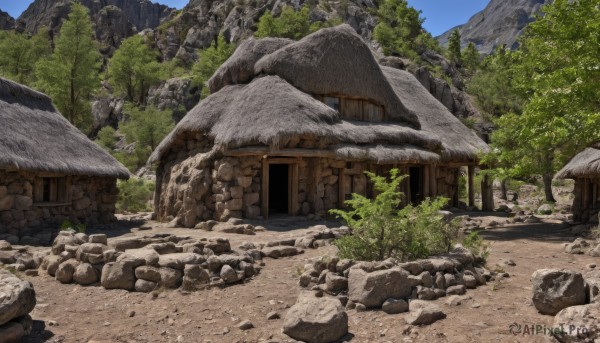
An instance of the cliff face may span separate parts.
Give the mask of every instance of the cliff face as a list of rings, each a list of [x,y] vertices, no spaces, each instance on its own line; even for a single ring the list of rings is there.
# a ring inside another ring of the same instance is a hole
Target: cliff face
[[[491,0],[484,10],[476,14],[465,24],[457,27],[460,30],[462,46],[466,46],[469,42],[473,42],[476,46],[480,53],[488,54],[492,52],[495,47],[504,44],[510,49],[514,49],[518,47],[517,39],[522,33],[526,25],[535,20],[535,16],[539,11],[542,5],[549,3],[553,0]],[[441,45],[447,46],[449,37],[454,28],[437,37]]]
[[[96,29],[96,36],[102,45],[104,53],[110,54],[119,44],[121,40],[147,28],[152,29],[158,27],[162,20],[168,17],[175,10],[166,6],[153,3],[147,0],[79,0],[83,5],[89,8],[91,17]],[[56,34],[59,30],[63,20],[67,17],[73,0],[36,0],[27,8],[17,20],[18,29],[33,33],[44,26],[49,28],[52,34]]]
[[[15,19],[13,18],[7,13],[1,10],[0,11],[0,30],[6,30],[13,29],[15,25]]]

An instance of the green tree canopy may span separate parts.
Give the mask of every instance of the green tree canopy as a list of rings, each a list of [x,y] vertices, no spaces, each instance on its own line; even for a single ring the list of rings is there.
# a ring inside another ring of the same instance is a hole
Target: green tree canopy
[[[147,46],[144,41],[144,37],[136,35],[123,41],[109,62],[108,69],[108,74],[110,82],[114,86],[117,93],[125,96],[127,100],[139,104],[143,103],[150,87],[160,81],[161,64],[157,61],[158,53]]]
[[[499,129],[492,135],[495,158],[510,162],[513,173],[523,175],[541,174],[544,180],[546,200],[553,201],[551,182],[553,174],[576,153],[600,137],[600,70],[600,7],[597,0],[555,0],[552,4],[544,6],[538,19],[528,26],[522,39],[517,63],[512,66],[515,78],[513,82],[515,88],[526,100],[522,115],[511,114],[501,117],[497,122]]]
[[[200,85],[202,88],[202,96],[203,98],[211,94],[206,84],[206,83],[218,68],[232,55],[236,48],[235,44],[227,43],[221,34],[214,45],[208,48],[199,51],[198,55],[199,55],[198,61],[192,66],[192,73],[194,76],[194,85]]]
[[[474,43],[470,41],[467,46],[462,52],[462,62],[463,66],[468,74],[471,75],[475,73],[479,67],[481,62],[481,56],[478,51]]]
[[[386,55],[398,55],[410,58],[414,60],[419,60],[419,55],[428,50],[440,51],[440,47],[433,37],[423,29],[422,24],[424,20],[420,16],[421,12],[409,6],[406,0],[384,0],[377,10],[377,15],[379,19],[379,23],[375,27],[373,35],[375,40],[380,43]]]
[[[91,109],[90,100],[94,91],[99,87],[100,83],[99,73],[101,64],[101,56],[93,39],[94,34],[87,8],[75,1],[71,6],[71,12],[61,27],[59,35],[55,42],[55,48],[53,54],[47,59],[40,60],[37,64],[35,73],[38,80],[37,85],[52,98],[59,111],[72,123],[85,132],[89,130],[91,123]]]
[[[33,84],[35,80],[35,73],[34,71],[36,63],[40,60],[48,57],[52,51],[49,34],[47,28],[41,28],[36,35],[30,37],[25,34],[12,31],[2,31],[0,34],[0,51],[3,51],[0,55],[0,74],[5,77],[27,85]]]
[[[451,34],[449,38],[448,45],[447,56],[450,60],[452,62],[456,64],[462,62],[461,45],[461,37],[459,29],[454,29]]]
[[[325,21],[310,22],[310,10],[307,4],[298,11],[295,11],[293,7],[289,6],[284,6],[279,17],[274,17],[269,10],[261,16],[255,36],[260,38],[269,37],[282,37],[297,40],[322,28],[335,26],[344,22],[339,18],[335,18]]]

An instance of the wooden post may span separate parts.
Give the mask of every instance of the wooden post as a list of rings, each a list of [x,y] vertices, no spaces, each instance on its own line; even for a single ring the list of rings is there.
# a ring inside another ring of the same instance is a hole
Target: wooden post
[[[484,176],[482,182],[482,210],[485,211],[493,211],[494,204],[493,203],[493,191],[490,182],[489,176],[485,175]]]
[[[423,198],[430,196],[430,179],[429,175],[430,173],[430,165],[425,165],[423,168]]]
[[[468,206],[470,206],[471,207],[475,205],[475,201],[474,182],[474,166],[469,165],[467,168],[468,168],[468,185],[467,183],[468,189]]]
[[[338,171],[338,208],[341,209],[345,208],[345,193],[346,195],[345,188],[345,168],[339,168]]]
[[[288,193],[289,197],[288,201],[289,213],[293,215],[296,215],[298,211],[298,187],[299,183],[298,170],[298,163],[295,163],[288,165],[289,176],[289,180],[290,184]]]
[[[437,196],[438,193],[437,188],[437,177],[438,169],[436,165],[431,165],[430,178],[432,179],[430,180],[431,186],[431,196],[433,197]]]
[[[262,172],[261,195],[261,212],[262,216],[266,221],[268,218],[268,213],[269,201],[268,197],[269,193],[269,166],[268,161],[266,155],[262,160]]]
[[[593,192],[593,196],[592,203],[593,209],[596,209],[597,207],[597,196],[598,196],[597,192],[598,188],[597,179],[593,180],[592,181]]]
[[[454,191],[452,195],[452,202],[454,207],[458,207],[460,199],[459,198],[459,185],[460,169],[455,167],[454,172],[454,185],[453,189]]]

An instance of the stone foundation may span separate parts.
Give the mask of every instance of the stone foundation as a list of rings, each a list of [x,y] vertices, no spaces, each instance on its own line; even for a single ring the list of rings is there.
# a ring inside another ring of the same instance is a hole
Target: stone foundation
[[[19,239],[21,244],[51,244],[51,236],[64,220],[68,220],[74,223],[83,223],[89,226],[107,223],[114,221],[115,204],[118,196],[118,191],[115,178],[79,176],[69,176],[70,183],[69,187],[68,202],[44,203],[35,201],[34,186],[40,179],[40,174],[26,171],[10,172],[0,170],[0,239],[5,239],[16,244]]]

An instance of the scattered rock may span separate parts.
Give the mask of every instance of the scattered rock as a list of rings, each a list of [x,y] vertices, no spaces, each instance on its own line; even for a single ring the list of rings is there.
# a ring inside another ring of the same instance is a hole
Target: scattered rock
[[[594,303],[594,304],[566,307],[556,314],[553,327],[562,327],[566,329],[552,333],[554,337],[558,342],[572,343],[597,342],[600,338],[600,321],[597,319],[600,318],[600,304]]]
[[[405,318],[406,322],[411,325],[428,325],[438,320],[446,318],[446,314],[436,305],[426,301],[418,300],[414,300],[409,303],[409,314]]]
[[[302,292],[299,296],[297,302],[288,311],[285,317],[283,327],[283,332],[287,335],[294,339],[312,343],[322,343],[335,341],[345,336],[348,332],[348,317],[344,309],[341,304],[337,299],[329,297],[316,298],[309,292]]]
[[[266,317],[268,319],[266,320],[271,320],[280,319],[280,315],[276,311],[272,311],[268,313]]]
[[[584,304],[586,296],[584,280],[580,273],[563,269],[541,269],[535,271],[532,276],[532,289],[533,295],[532,299],[533,303],[540,313],[554,315],[564,308],[572,306]]]
[[[396,314],[406,312],[408,311],[409,307],[408,303],[405,300],[401,299],[396,299],[390,298],[385,301],[382,305],[382,311],[388,314]]]
[[[356,303],[360,303],[368,307],[381,307],[384,301],[390,298],[400,299],[407,297],[411,294],[412,290],[408,281],[408,273],[404,270],[400,268],[395,268],[368,273],[361,269],[357,268],[351,268],[348,277],[349,299]]]
[[[244,331],[247,330],[254,328],[254,326],[250,320],[245,320],[243,321],[236,326],[239,328],[239,329]]]

